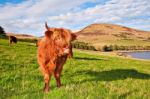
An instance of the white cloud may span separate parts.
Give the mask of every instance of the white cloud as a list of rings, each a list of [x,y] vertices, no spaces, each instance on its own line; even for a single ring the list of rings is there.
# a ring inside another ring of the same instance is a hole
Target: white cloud
[[[149,27],[150,20],[147,20],[146,17],[150,16],[150,9],[149,0],[111,0],[106,2],[102,4],[100,2],[98,5],[99,0],[75,0],[71,1],[67,0],[27,0],[27,1],[17,4],[12,4],[0,5],[0,25],[2,25],[5,29],[7,31],[23,33],[30,33],[33,35],[38,35],[38,36],[42,34],[44,30],[44,22],[47,21],[50,26],[71,28],[69,29],[75,30],[90,24],[94,22],[111,23],[117,23],[123,25],[130,26],[136,28],[150,30]],[[97,3],[96,7],[92,7],[85,9],[80,8],[80,5],[84,4],[84,3],[88,2]]]
[[[12,4],[0,5],[1,6],[0,11],[0,20],[1,24],[0,25],[4,26],[5,30],[7,31],[23,33],[23,32],[27,33],[31,32],[38,33],[43,31],[44,22],[47,21],[48,21],[48,17],[50,16],[62,14],[69,12],[74,8],[88,1],[93,2],[97,1],[95,0],[76,0],[72,1],[64,0],[30,0],[23,2],[19,4]],[[58,23],[64,23],[59,21],[58,21]],[[38,35],[39,34],[35,34],[31,33],[34,35]],[[52,24],[54,23],[49,23]]]
[[[54,21],[62,21],[62,23],[70,24],[70,20],[73,20],[71,24],[83,24],[83,25],[89,22],[100,22],[105,23],[103,22],[114,23],[122,23],[123,26],[124,24],[124,22],[128,22],[128,19],[132,20],[136,21],[135,22],[139,20],[141,18],[136,19],[137,17],[144,16],[143,18],[145,18],[145,16],[150,16],[149,9],[150,11],[150,5],[148,3],[150,2],[147,0],[113,0],[108,2],[104,5],[98,5],[95,7],[87,9],[86,10],[75,13],[66,14],[58,16],[53,16],[48,19],[50,19]],[[141,26],[141,28],[140,28],[139,24],[138,27],[140,29],[149,29],[147,28],[143,28],[143,22],[139,22]],[[133,27],[136,27],[136,23],[133,22]],[[131,26],[131,25],[127,23],[126,26]],[[150,24],[146,24],[144,25],[149,25]],[[149,26],[145,26],[147,27]]]

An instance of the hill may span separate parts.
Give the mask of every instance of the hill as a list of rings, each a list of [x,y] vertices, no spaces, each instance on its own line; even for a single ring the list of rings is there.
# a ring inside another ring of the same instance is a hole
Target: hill
[[[31,35],[26,34],[12,33],[6,33],[7,36],[14,36],[19,40],[17,41],[22,41],[27,42],[36,43],[39,38]],[[7,37],[7,39],[8,39],[8,38]]]
[[[131,46],[135,45],[136,46],[149,46],[150,44],[150,32],[146,31],[139,30],[123,26],[111,24],[92,24],[79,31],[76,33],[80,36],[78,36],[78,41],[89,43],[95,46],[100,47],[98,46],[108,45],[112,45],[117,44],[115,45]]]
[[[7,36],[14,36],[18,38],[19,39],[37,39],[37,37],[31,35],[25,34],[13,33],[6,33]]]

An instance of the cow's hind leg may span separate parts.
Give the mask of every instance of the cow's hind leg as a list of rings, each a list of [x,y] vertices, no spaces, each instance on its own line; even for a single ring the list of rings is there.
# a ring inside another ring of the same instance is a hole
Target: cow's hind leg
[[[54,74],[57,84],[57,87],[61,87],[62,85],[60,79],[61,71],[55,71]]]
[[[60,78],[63,67],[63,66],[66,61],[66,58],[68,57],[63,57],[62,59],[61,57],[56,66],[55,72],[54,70],[54,75],[57,83],[57,87],[61,87],[62,86]]]

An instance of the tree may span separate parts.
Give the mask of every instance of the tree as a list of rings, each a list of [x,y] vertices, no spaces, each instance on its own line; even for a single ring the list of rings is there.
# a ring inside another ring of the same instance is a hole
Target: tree
[[[2,38],[6,37],[6,34],[3,28],[0,26],[0,38]]]
[[[104,45],[102,49],[104,51],[108,52],[109,51],[113,51],[113,46],[111,44],[110,46]]]

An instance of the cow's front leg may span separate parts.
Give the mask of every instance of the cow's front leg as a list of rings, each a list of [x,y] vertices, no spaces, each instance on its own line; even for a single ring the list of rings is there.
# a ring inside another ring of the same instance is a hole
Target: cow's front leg
[[[40,67],[42,74],[43,72],[44,80],[44,85],[45,83],[43,91],[46,92],[48,92],[50,89],[49,84],[51,75],[50,74],[48,70],[48,68],[46,68],[46,65],[41,65]]]
[[[48,92],[50,89],[49,85],[52,74],[53,75],[56,65],[55,63],[49,62],[47,65],[48,68],[47,69],[48,73],[46,75],[45,73],[44,79],[45,83],[44,90],[46,92]]]
[[[50,75],[49,74],[45,74],[44,76],[44,80],[45,84],[43,91],[44,89],[44,92],[48,92],[50,89],[49,85]]]

